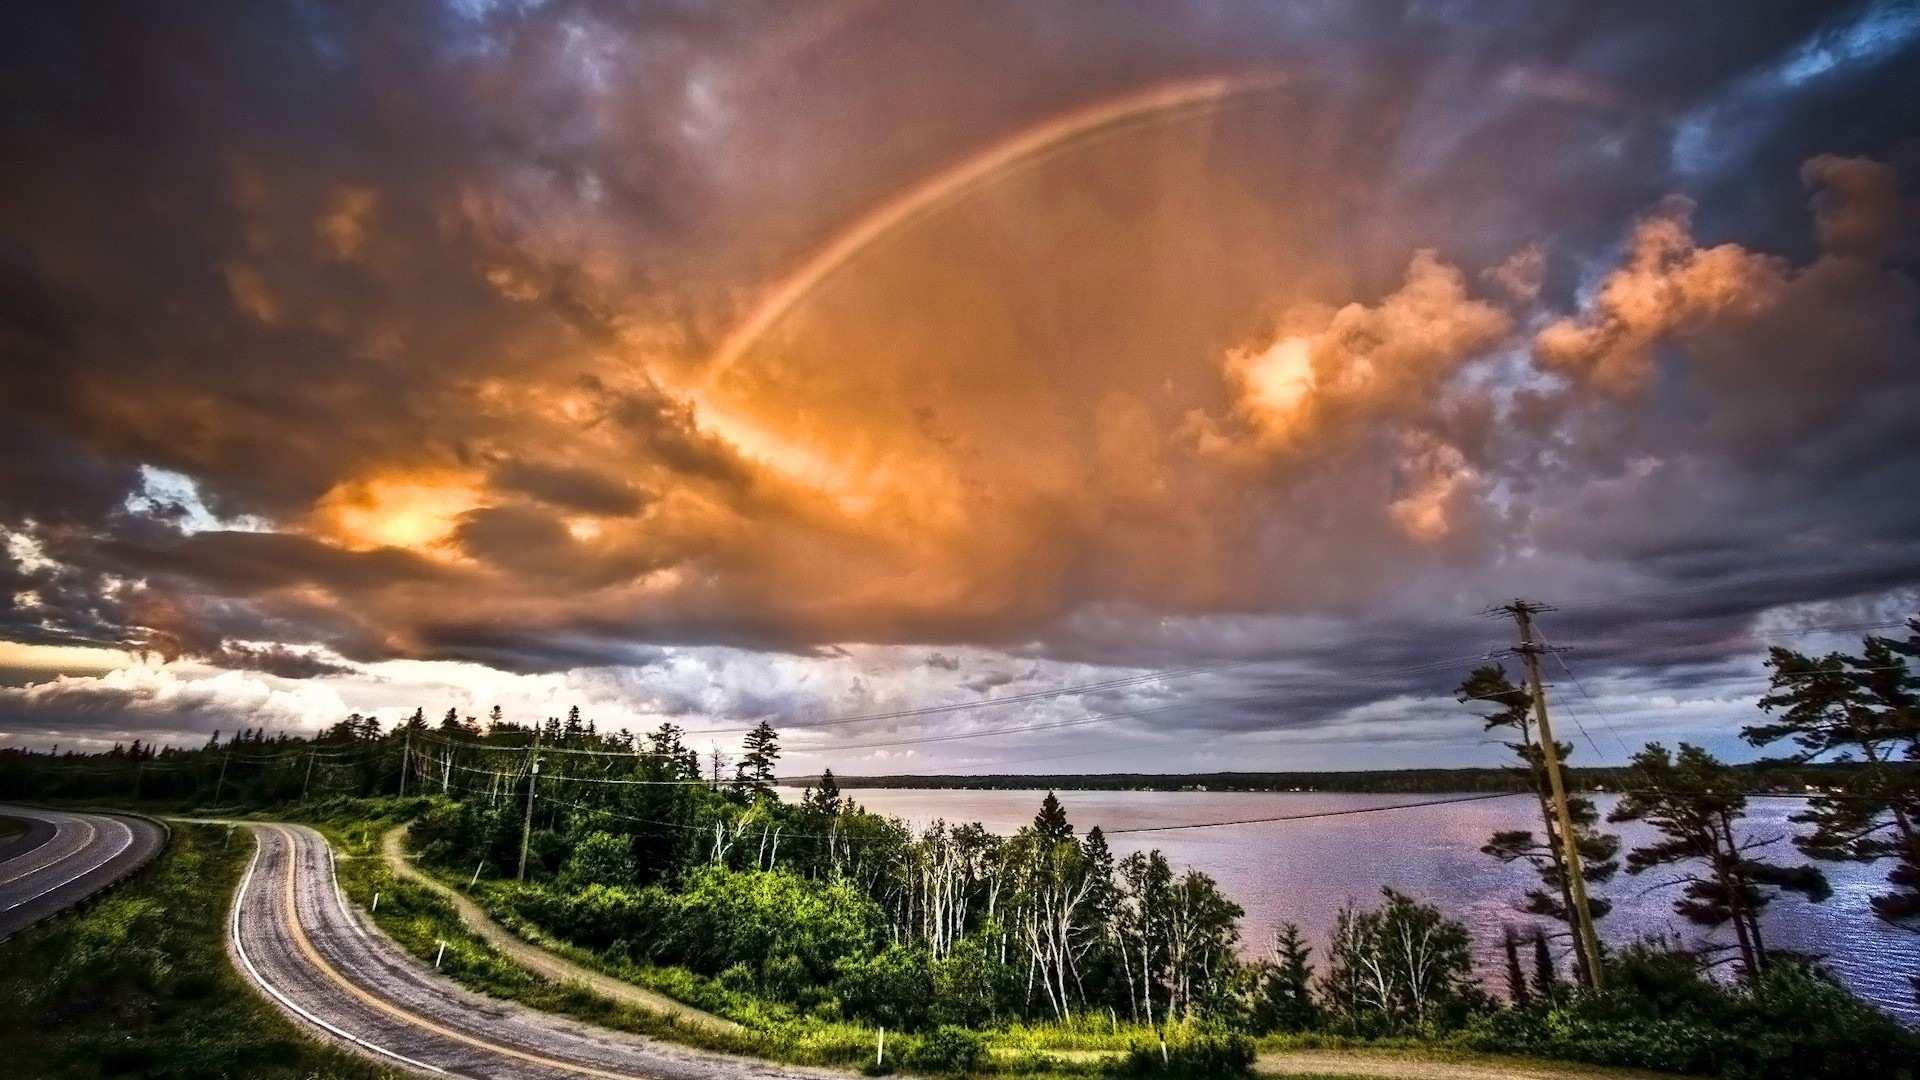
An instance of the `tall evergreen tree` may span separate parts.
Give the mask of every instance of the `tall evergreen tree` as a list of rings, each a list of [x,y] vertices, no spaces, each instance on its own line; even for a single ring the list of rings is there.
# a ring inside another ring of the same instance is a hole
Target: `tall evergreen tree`
[[[1068,820],[1063,807],[1053,792],[1049,791],[1043,801],[1041,807],[1034,820],[1033,827],[1037,835],[1048,842],[1057,843],[1071,840],[1075,829]]]
[[[736,766],[736,788],[754,799],[772,797],[775,778],[775,766],[780,755],[777,734],[768,721],[763,720],[743,738],[743,756]]]
[[[840,790],[830,768],[824,770],[816,786],[808,788],[803,796],[802,806],[811,812],[830,817],[838,814],[843,806]]]
[[[1858,765],[1838,787],[1810,798],[1807,809],[1792,819],[1813,829],[1795,838],[1801,850],[1814,858],[1865,862],[1892,859],[1888,890],[1871,898],[1872,909],[1882,920],[1920,931],[1920,770],[1895,764],[1899,759],[1920,760],[1920,679],[1907,661],[1920,653],[1920,621],[1913,621],[1907,642],[1879,636],[1867,636],[1861,656],[1833,653],[1817,659],[1778,646],[1769,651],[1770,691],[1759,703],[1776,720],[1743,728],[1742,736],[1755,746],[1768,746],[1788,738],[1800,748],[1799,760],[1847,760]]]
[[[1646,820],[1663,838],[1628,852],[1626,859],[1630,875],[1667,865],[1685,867],[1683,892],[1673,910],[1699,926],[1733,925],[1743,970],[1749,979],[1757,978],[1770,961],[1761,935],[1760,915],[1781,891],[1794,891],[1817,903],[1832,893],[1823,873],[1810,865],[1784,866],[1759,858],[1755,852],[1769,841],[1740,836],[1735,825],[1745,816],[1745,782],[1705,750],[1682,742],[1677,756],[1655,742],[1631,759],[1641,785],[1624,794],[1609,819],[1613,821]]]
[[[1542,886],[1527,890],[1522,911],[1571,924],[1572,898],[1543,749],[1534,730],[1531,693],[1513,684],[1502,665],[1476,667],[1456,691],[1459,701],[1484,703],[1494,708],[1481,714],[1487,731],[1501,729],[1516,736],[1506,744],[1519,760],[1534,794],[1543,832],[1537,836],[1531,828],[1496,832],[1480,850],[1504,862],[1525,861],[1534,867]],[[1591,885],[1609,881],[1618,870],[1619,837],[1599,830],[1599,814],[1591,798],[1569,794],[1568,805],[1586,882]],[[1596,921],[1611,911],[1611,902],[1589,890],[1588,909]],[[1566,761],[1573,749],[1570,744],[1558,743],[1560,760]]]
[[[1314,969],[1310,961],[1311,950],[1296,922],[1284,922],[1274,935],[1270,957],[1260,979],[1255,1006],[1255,1023],[1264,1030],[1290,1032],[1307,1031],[1319,1026],[1322,1018],[1321,1010],[1312,993]]]

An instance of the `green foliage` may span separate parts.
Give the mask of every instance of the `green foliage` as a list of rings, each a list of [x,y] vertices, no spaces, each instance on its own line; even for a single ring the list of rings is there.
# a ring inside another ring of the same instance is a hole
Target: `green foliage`
[[[1337,1027],[1356,1034],[1373,1035],[1443,1029],[1459,1023],[1484,1000],[1471,981],[1470,935],[1462,924],[1447,918],[1437,909],[1389,888],[1382,890],[1385,902],[1371,912],[1349,907],[1340,913],[1329,949],[1328,968],[1321,985],[1323,999]]]
[[[628,837],[604,831],[591,831],[576,840],[566,860],[561,879],[563,885],[574,888],[593,885],[619,886],[632,884],[637,876],[631,841]]]
[[[1898,926],[1920,930],[1920,770],[1895,766],[1897,759],[1920,760],[1920,676],[1908,663],[1920,654],[1920,620],[1911,620],[1906,642],[1882,636],[1866,636],[1860,656],[1835,653],[1816,659],[1778,646],[1769,651],[1770,693],[1759,702],[1762,709],[1777,716],[1775,722],[1745,727],[1741,735],[1756,747],[1791,738],[1806,759],[1830,758],[1858,764],[1840,786],[1816,795],[1794,821],[1814,827],[1795,839],[1801,851],[1815,858],[1868,862],[1891,859],[1887,890],[1870,899],[1876,915]]]
[[[935,1022],[968,1027],[983,1027],[994,1021],[1016,996],[1016,971],[996,957],[982,937],[968,937],[955,944],[946,956],[932,961],[933,1004],[930,1015]]]
[[[1275,933],[1270,957],[1255,967],[1253,973],[1251,1020],[1256,1030],[1263,1032],[1300,1032],[1317,1028],[1324,1020],[1324,1013],[1312,992],[1314,970],[1310,960],[1311,951],[1297,923],[1287,922]]]
[[[276,1080],[391,1077],[395,1074],[309,1039],[242,982],[225,953],[226,903],[253,850],[248,834],[210,826],[178,826],[168,850],[139,877],[84,908],[25,931],[0,946],[0,1031],[6,1031],[7,1075],[58,1078],[133,1077],[244,1077]]]
[[[1241,1033],[1207,1029],[1186,1031],[1176,1027],[1168,1032],[1165,1043],[1137,1044],[1108,1071],[1116,1076],[1195,1078],[1250,1075],[1257,1054],[1253,1041]]]
[[[713,973],[740,962],[756,968],[769,957],[783,953],[799,960],[811,982],[827,982],[842,959],[869,956],[885,934],[886,918],[876,902],[846,884],[809,881],[787,870],[753,872],[710,867],[689,874],[684,889],[673,898],[670,913],[657,928],[653,956],[667,962],[682,963],[696,971]]]
[[[1617,1066],[1720,1075],[1741,1080],[1788,1077],[1798,1080],[1914,1080],[1920,1056],[1920,1037],[1855,998],[1829,976],[1800,964],[1776,963],[1754,981],[1729,988],[1709,978],[1695,958],[1643,945],[1626,949],[1609,967],[1606,991],[1569,994],[1522,1009],[1485,1013],[1472,1021],[1462,1042],[1469,1047]]]
[[[965,1075],[979,1071],[986,1058],[986,1040],[980,1035],[959,1026],[943,1025],[923,1036],[906,1060],[908,1066],[918,1072]]]
[[[894,1030],[919,1028],[926,1024],[934,996],[934,984],[928,958],[924,950],[895,944],[872,956],[843,958],[839,963],[834,989],[848,1015],[865,1019]]]
[[[1761,914],[1780,891],[1798,892],[1814,903],[1824,901],[1832,892],[1823,874],[1809,866],[1782,866],[1759,858],[1754,851],[1767,845],[1764,839],[1742,839],[1732,825],[1744,816],[1747,799],[1741,784],[1719,760],[1701,748],[1682,742],[1677,756],[1655,742],[1633,757],[1644,785],[1625,793],[1610,817],[1616,821],[1645,820],[1660,832],[1660,839],[1627,853],[1628,873],[1681,865],[1683,888],[1673,910],[1694,923],[1711,927],[1731,923],[1737,938],[1743,969],[1750,979],[1764,970],[1769,959],[1762,938]]]

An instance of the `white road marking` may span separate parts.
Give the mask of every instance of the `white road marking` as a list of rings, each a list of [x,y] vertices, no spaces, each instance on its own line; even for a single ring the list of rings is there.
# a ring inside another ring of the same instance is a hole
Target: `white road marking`
[[[315,1025],[373,1052],[417,1068],[444,1075],[456,1075],[441,1067],[419,1061],[373,1043],[314,1015],[294,1002],[265,979],[247,955],[240,929],[240,914],[264,846],[262,837],[256,835],[256,850],[236,896],[230,932],[236,954],[255,983],[284,1006]],[[294,873],[294,856],[297,845],[289,836],[288,873]],[[292,918],[299,918],[295,910],[287,915]]]

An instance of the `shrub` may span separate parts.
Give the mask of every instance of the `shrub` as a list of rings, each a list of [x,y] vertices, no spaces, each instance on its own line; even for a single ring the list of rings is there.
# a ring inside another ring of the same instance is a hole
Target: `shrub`
[[[1253,1041],[1243,1034],[1217,1031],[1202,1031],[1190,1033],[1176,1033],[1164,1044],[1137,1045],[1122,1059],[1107,1070],[1121,1076],[1195,1078],[1250,1074],[1257,1057]]]
[[[1915,1080],[1920,1038],[1858,999],[1825,973],[1806,965],[1777,961],[1756,982],[1729,987],[1713,981],[1692,957],[1636,945],[1609,966],[1608,989],[1481,1017],[1471,1025],[1463,1041],[1473,1048],[1575,1060],[1594,1064],[1716,1074],[1740,1080],[1769,1078]]]
[[[944,1024],[925,1035],[907,1059],[908,1066],[919,1071],[937,1073],[967,1074],[977,1071],[986,1057],[985,1039],[966,1028]]]
[[[564,863],[561,880],[566,885],[576,888],[589,885],[628,886],[634,882],[637,871],[630,838],[603,831],[595,831],[587,834],[574,844]]]
[[[966,1027],[979,1027],[991,1023],[1000,1010],[1000,1005],[1011,993],[1012,971],[979,941],[970,937],[957,942],[946,957],[933,961],[931,967],[934,995],[932,1017],[935,1022]]]
[[[834,989],[848,1015],[868,1019],[892,1029],[916,1029],[926,1024],[933,999],[933,988],[928,955],[924,950],[896,944],[873,956],[843,959],[840,963]]]
[[[698,972],[715,973],[737,962],[757,967],[768,957],[782,952],[799,960],[809,982],[825,983],[843,958],[871,955],[885,928],[885,915],[874,901],[849,885],[811,882],[788,871],[751,872],[709,867],[690,875],[684,890],[672,899],[672,910],[661,919],[655,957],[669,963],[683,963]]]

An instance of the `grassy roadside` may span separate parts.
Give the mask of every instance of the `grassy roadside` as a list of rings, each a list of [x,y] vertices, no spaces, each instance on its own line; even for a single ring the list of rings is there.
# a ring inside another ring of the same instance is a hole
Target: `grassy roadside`
[[[0,946],[0,1039],[4,1039],[7,1076],[56,1078],[151,1077],[258,1078],[262,1080],[370,1080],[399,1076],[307,1036],[245,984],[230,963],[226,948],[227,903],[254,849],[246,834],[212,826],[175,825],[171,845],[141,876],[94,903],[25,931]]]

